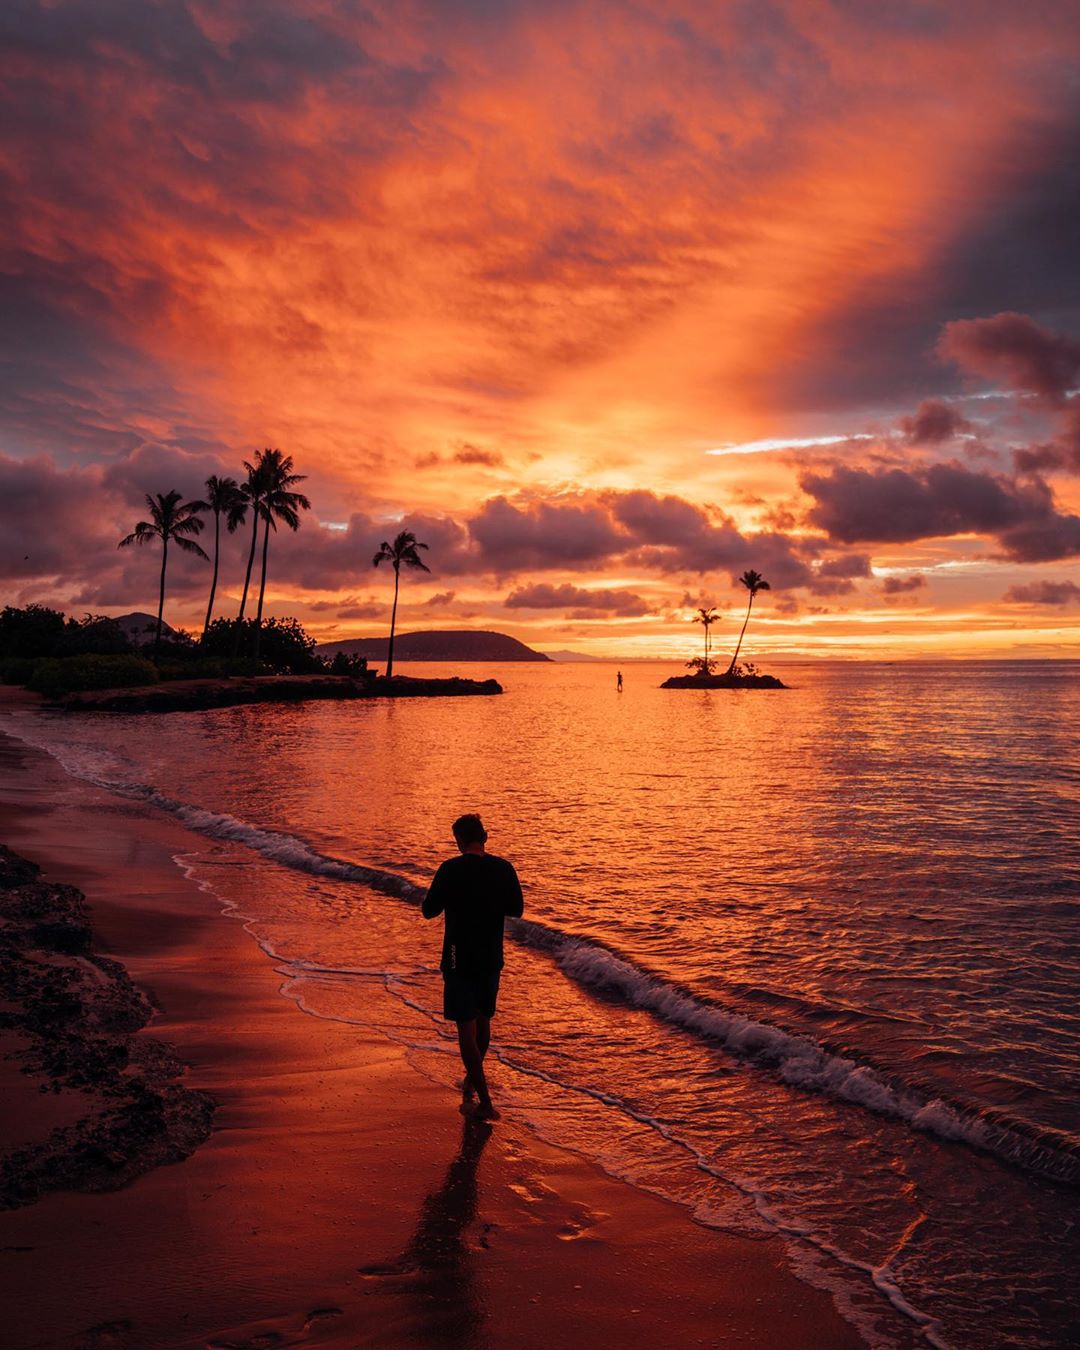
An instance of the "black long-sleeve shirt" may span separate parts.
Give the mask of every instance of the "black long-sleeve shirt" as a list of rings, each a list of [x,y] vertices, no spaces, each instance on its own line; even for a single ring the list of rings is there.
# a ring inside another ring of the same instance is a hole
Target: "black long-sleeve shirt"
[[[441,971],[475,975],[495,974],[503,968],[503,918],[522,916],[524,896],[513,864],[495,855],[466,853],[444,861],[437,871],[422,905],[423,916],[429,920],[445,912],[445,928],[441,964]]]

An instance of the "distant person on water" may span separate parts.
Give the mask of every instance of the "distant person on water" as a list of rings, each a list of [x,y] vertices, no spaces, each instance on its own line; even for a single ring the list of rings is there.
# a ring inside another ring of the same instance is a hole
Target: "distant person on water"
[[[456,1022],[460,1053],[465,1070],[463,1111],[488,1120],[498,1119],[485,1076],[484,1061],[490,1042],[490,1022],[495,1013],[503,959],[503,932],[505,916],[520,917],[523,912],[523,895],[516,871],[510,862],[486,852],[487,833],[478,814],[465,814],[454,821],[452,829],[460,854],[441,863],[421,907],[423,916],[429,920],[445,912],[445,928],[440,967],[444,983],[444,1018]]]
[[[617,691],[622,693],[623,687],[623,679],[622,674],[620,669],[617,673]]]

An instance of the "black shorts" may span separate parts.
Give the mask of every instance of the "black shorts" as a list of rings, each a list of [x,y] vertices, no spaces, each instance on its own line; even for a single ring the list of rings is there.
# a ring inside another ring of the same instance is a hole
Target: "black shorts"
[[[490,1018],[495,1015],[500,976],[498,972],[485,975],[467,975],[455,972],[443,972],[444,988],[443,1014],[446,1019],[459,1022],[472,1020],[479,1016]]]

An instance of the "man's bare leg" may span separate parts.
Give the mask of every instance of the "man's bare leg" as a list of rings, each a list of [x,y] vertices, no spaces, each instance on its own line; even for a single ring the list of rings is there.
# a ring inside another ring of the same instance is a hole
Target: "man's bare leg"
[[[498,1114],[492,1103],[484,1070],[478,1035],[478,1023],[483,1021],[487,1043],[490,1039],[490,1019],[475,1019],[457,1022],[459,1048],[466,1073],[466,1083],[476,1091],[478,1099],[476,1114],[485,1119],[498,1119]],[[488,1048],[485,1042],[484,1051]]]
[[[490,1044],[491,1025],[489,1017],[478,1015],[476,1019],[476,1036],[477,1046],[482,1062],[485,1058]],[[461,1084],[463,1099],[467,1101],[476,1096],[476,1092],[467,1073]]]

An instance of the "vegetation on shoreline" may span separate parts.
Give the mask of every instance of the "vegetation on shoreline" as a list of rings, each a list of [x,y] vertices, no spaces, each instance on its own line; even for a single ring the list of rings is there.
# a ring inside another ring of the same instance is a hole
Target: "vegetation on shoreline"
[[[234,656],[236,648],[251,645],[258,620],[213,620],[199,640],[179,630],[156,640],[154,646],[143,646],[127,637],[117,619],[88,615],[80,621],[43,606],[31,605],[21,609],[9,605],[0,614],[0,682],[25,686],[52,699],[80,691],[131,688],[172,681],[258,675],[337,675],[363,680],[369,678],[366,659],[340,652],[329,659],[317,655],[314,640],[294,617],[262,621],[259,663],[254,672],[250,658]]]

